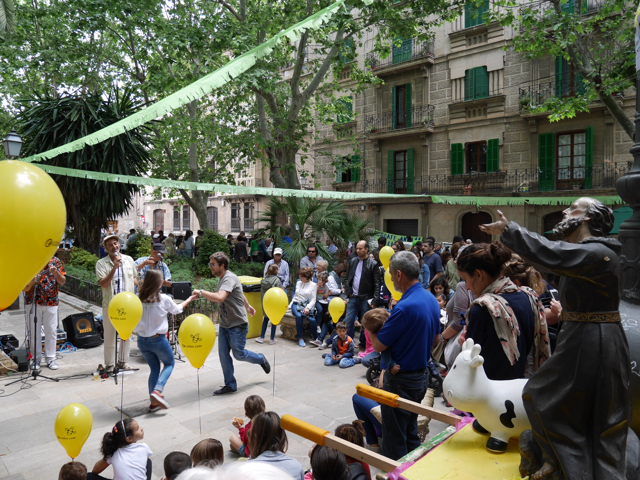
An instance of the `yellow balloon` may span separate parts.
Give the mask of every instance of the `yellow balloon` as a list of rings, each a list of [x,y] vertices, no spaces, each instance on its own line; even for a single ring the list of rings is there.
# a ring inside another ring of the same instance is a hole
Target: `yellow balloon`
[[[391,256],[395,253],[393,249],[389,246],[385,246],[380,250],[379,255],[380,260],[385,270],[389,269],[389,264]]]
[[[180,326],[178,337],[181,349],[193,367],[199,369],[204,365],[206,359],[214,346],[216,338],[216,332],[212,320],[208,317],[202,314],[192,314],[184,320]]]
[[[336,297],[330,301],[329,306],[329,312],[334,323],[337,323],[345,311],[346,307],[344,300],[340,297]]]
[[[109,303],[108,308],[108,314],[112,324],[120,336],[124,340],[128,340],[137,325],[142,317],[143,309],[141,301],[134,293],[125,291],[114,296]]]
[[[390,292],[393,298],[397,301],[401,298],[402,294],[402,293],[395,290],[392,279],[391,275],[388,269],[385,272],[384,278],[385,284]]]
[[[280,288],[270,288],[265,294],[263,298],[263,309],[269,319],[273,325],[278,325],[285,314],[289,303],[286,292]]]
[[[19,161],[3,160],[0,164],[0,225],[4,234],[0,236],[0,272],[4,272],[0,277],[0,311],[6,308],[14,302],[22,290],[46,265],[56,252],[65,230],[66,220],[66,209],[63,197],[58,187],[51,177],[41,169],[31,164]]]
[[[62,408],[56,418],[54,428],[55,434],[59,442],[65,449],[68,455],[73,459],[78,457],[82,448],[89,436],[92,430],[92,415],[88,408],[82,404],[78,403],[72,403]]]

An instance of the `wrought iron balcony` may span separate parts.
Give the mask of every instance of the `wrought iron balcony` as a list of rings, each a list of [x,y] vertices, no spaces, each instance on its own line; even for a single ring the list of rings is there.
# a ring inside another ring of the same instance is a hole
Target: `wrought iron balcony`
[[[532,2],[526,3],[519,6],[519,11],[520,15],[529,15],[534,14],[539,21],[550,15],[556,15],[554,9],[552,2],[549,0],[538,0]],[[599,10],[606,0],[582,0],[582,15],[588,15],[596,12]],[[567,2],[562,4],[561,9],[563,13],[575,13],[575,4],[574,0],[568,0]]]
[[[458,175],[435,175],[413,178],[413,181],[380,179],[376,180],[365,180],[360,182],[360,191],[366,193],[420,194],[427,195],[471,195],[478,196],[498,194],[520,196],[527,196],[531,194],[544,194],[551,191],[586,190],[615,190],[615,181],[630,170],[632,161],[594,165],[589,169],[582,167],[557,168],[546,171],[539,169],[518,169],[484,173],[475,172]]]
[[[236,217],[237,218],[231,218],[231,231],[234,232],[238,232],[241,230],[240,227],[240,218]]]
[[[582,94],[586,91],[586,87],[583,82],[582,78],[578,75],[574,75],[566,78],[547,77],[536,82],[528,82],[519,88],[519,97],[520,111],[525,113],[529,110],[539,107],[547,100],[554,97],[563,98]]]
[[[403,108],[397,108],[395,112],[391,112],[365,116],[365,128],[367,133],[372,134],[412,128],[430,127],[434,128],[434,113],[435,107],[432,105],[425,105],[413,107],[408,111]]]
[[[244,218],[244,231],[246,232],[250,232],[254,230],[254,219],[252,218]]]
[[[398,65],[407,62],[420,59],[428,59],[432,61],[435,59],[433,43],[428,41],[420,41],[414,38],[405,40],[400,46],[391,46],[392,52],[387,58],[381,58],[380,53],[374,52],[366,54],[366,63],[372,71],[375,71],[387,67]]]

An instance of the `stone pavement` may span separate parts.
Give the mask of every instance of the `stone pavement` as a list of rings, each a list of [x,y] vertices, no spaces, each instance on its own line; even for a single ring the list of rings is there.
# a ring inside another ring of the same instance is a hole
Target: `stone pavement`
[[[325,367],[318,348],[301,348],[294,342],[282,339],[278,331],[276,345],[258,344],[252,339],[247,340],[247,348],[266,355],[272,366],[272,375],[266,375],[260,366],[234,361],[239,390],[235,394],[217,397],[211,395],[223,382],[216,345],[199,374],[200,393],[198,397],[198,372],[188,363],[177,362],[164,393],[171,409],[136,417],[145,432],[144,440],[152,450],[153,478],[160,479],[164,475],[162,464],[164,457],[171,451],[189,452],[199,440],[212,437],[220,440],[225,448],[225,463],[236,460],[237,456],[228,450],[228,438],[237,431],[231,424],[233,416],[244,417],[243,402],[248,395],[257,394],[263,398],[267,408],[281,415],[289,414],[332,432],[338,424],[349,423],[356,418],[350,402],[357,383],[366,383],[364,366],[358,365],[351,368]],[[17,377],[0,376],[0,478],[34,480],[57,479],[60,467],[70,460],[54,435],[54,421],[59,410],[69,403],[78,402],[87,406],[93,415],[93,430],[77,460],[83,462],[90,470],[100,457],[99,450],[102,436],[120,419],[119,407],[123,393],[125,407],[148,399],[147,382],[148,368],[134,343],[130,363],[140,370],[126,376],[116,386],[113,379],[94,381],[92,373],[103,360],[103,346],[58,355],[59,370],[53,371],[43,367],[43,375],[61,378],[60,382],[30,379],[10,386],[5,385]],[[12,333],[22,342],[24,338],[24,311],[0,312],[0,334]],[[305,469],[309,466],[308,452],[312,442],[288,433],[289,445],[288,454],[301,462]],[[60,321],[70,314],[91,310],[98,314],[102,310],[65,294],[61,294]],[[444,424],[432,421],[430,437],[444,429]],[[439,398],[434,406],[447,411]],[[112,469],[107,469],[104,474],[112,477]]]

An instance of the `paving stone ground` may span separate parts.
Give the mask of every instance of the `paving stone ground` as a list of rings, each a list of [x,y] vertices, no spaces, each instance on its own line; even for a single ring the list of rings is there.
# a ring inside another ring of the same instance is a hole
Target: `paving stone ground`
[[[199,373],[188,363],[178,362],[164,392],[171,409],[136,417],[145,432],[144,440],[153,452],[153,479],[163,478],[162,461],[169,452],[178,450],[188,453],[197,442],[205,438],[217,438],[228,449],[228,439],[237,430],[231,425],[232,417],[244,417],[243,402],[248,395],[257,394],[263,398],[267,408],[281,415],[289,414],[332,432],[339,424],[355,420],[351,399],[357,383],[366,383],[365,368],[360,365],[347,369],[325,367],[318,348],[301,348],[294,342],[282,339],[278,330],[276,345],[257,344],[252,338],[247,341],[248,348],[266,355],[274,368],[270,375],[266,375],[260,366],[234,361],[239,390],[235,394],[216,397],[211,395],[223,382],[216,345]],[[19,377],[0,376],[0,478],[20,480],[37,480],[56,479],[61,466],[70,460],[54,435],[54,421],[59,410],[69,403],[78,402],[87,406],[93,415],[93,430],[77,460],[91,468],[100,457],[99,448],[102,436],[120,419],[119,409],[123,395],[124,411],[129,407],[133,410],[148,399],[147,382],[149,369],[134,343],[130,363],[140,370],[124,377],[124,381],[116,385],[113,379],[94,381],[92,373],[103,360],[103,346],[58,355],[59,370],[53,372],[44,366],[42,374],[62,379],[56,382],[29,379],[9,386],[9,382]],[[0,334],[13,334],[22,342],[25,336],[24,313],[22,309],[15,312],[0,312]],[[59,314],[60,322],[69,315],[88,310],[100,313],[100,309],[62,293]],[[312,442],[289,433],[289,455],[300,461],[306,469],[309,465],[308,452]],[[430,437],[445,428],[444,424],[432,421]],[[225,463],[237,460],[237,456],[228,450],[225,454]],[[435,407],[446,410],[438,398]],[[109,468],[104,474],[113,475]],[[198,375],[200,392],[198,396]]]

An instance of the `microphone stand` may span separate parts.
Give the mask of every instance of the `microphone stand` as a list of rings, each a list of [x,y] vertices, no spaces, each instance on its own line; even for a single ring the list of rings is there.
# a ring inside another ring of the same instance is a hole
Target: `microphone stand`
[[[119,335],[116,329],[115,342],[115,363],[112,375],[113,375],[116,386],[118,383],[119,366],[118,365],[119,361],[118,356],[118,339]],[[122,291],[120,282],[124,283],[124,276],[123,271],[122,264],[121,260],[117,271],[118,275],[115,290],[117,290],[114,296]],[[121,259],[121,253],[118,251],[116,254],[116,259]]]

